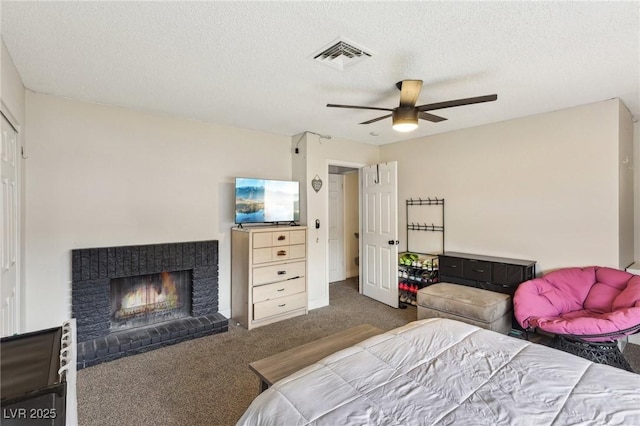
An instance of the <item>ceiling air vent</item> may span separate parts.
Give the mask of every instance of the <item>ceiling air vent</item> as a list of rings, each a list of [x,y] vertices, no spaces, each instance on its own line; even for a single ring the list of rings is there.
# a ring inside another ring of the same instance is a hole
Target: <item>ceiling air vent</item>
[[[363,60],[372,56],[372,55],[363,48],[358,46],[353,43],[342,38],[339,38],[321,49],[313,55],[313,59],[317,61],[340,70],[344,70]]]

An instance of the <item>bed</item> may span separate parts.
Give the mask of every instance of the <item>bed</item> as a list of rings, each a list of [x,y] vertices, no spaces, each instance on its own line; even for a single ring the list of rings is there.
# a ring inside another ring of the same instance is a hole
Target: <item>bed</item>
[[[592,425],[640,425],[640,375],[609,366],[594,363],[567,353],[449,319],[433,318],[413,322],[335,353],[278,382],[257,397],[238,421],[238,425],[453,425],[564,425],[569,424]]]

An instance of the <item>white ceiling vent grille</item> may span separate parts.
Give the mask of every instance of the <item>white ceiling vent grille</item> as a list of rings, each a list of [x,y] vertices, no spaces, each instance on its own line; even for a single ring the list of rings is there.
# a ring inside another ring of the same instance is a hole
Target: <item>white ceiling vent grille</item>
[[[319,62],[341,70],[348,68],[363,60],[372,56],[372,54],[368,52],[363,48],[343,38],[339,38],[322,48],[313,55],[313,59]]]

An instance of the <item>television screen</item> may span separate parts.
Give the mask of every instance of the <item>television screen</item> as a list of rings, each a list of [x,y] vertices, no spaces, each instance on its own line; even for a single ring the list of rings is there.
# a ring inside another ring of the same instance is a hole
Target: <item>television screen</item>
[[[235,189],[235,223],[239,224],[246,223],[289,222],[299,221],[299,183],[295,181],[289,181],[248,178],[236,178]]]

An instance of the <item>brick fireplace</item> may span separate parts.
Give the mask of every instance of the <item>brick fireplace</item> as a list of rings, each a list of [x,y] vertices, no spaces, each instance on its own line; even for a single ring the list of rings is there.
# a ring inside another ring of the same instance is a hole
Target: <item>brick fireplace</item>
[[[78,353],[78,369],[192,339],[228,330],[228,319],[218,313],[218,241],[207,241],[84,249],[72,250],[72,314],[77,323]]]

